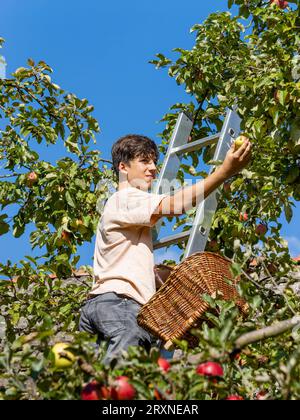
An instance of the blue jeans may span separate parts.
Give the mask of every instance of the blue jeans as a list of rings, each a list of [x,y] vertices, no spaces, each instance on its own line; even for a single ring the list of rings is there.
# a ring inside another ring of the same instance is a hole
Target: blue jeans
[[[79,330],[99,335],[97,343],[107,342],[107,351],[103,363],[107,366],[113,358],[117,358],[122,355],[122,350],[127,350],[129,346],[142,346],[149,352],[152,346],[160,347],[161,341],[142,328],[137,323],[137,316],[142,305],[138,303],[134,300],[124,296],[118,295],[113,292],[97,295],[87,301],[81,309],[79,325]]]

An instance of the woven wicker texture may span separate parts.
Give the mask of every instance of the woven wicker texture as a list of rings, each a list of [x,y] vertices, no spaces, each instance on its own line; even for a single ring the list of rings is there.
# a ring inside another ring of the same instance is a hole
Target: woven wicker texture
[[[244,314],[247,310],[247,303],[238,295],[235,285],[239,278],[235,279],[235,284],[230,269],[232,261],[224,257],[214,253],[208,252],[198,252],[187,258],[173,269],[165,282],[150,300],[149,302],[142,307],[138,316],[138,322],[141,327],[149,331],[166,342],[174,341],[176,339],[184,339],[188,341],[190,347],[195,347],[198,343],[198,339],[188,332],[192,327],[200,326],[204,319],[206,311],[212,310],[207,302],[203,300],[202,295],[207,293],[214,298],[236,301],[237,305]]]

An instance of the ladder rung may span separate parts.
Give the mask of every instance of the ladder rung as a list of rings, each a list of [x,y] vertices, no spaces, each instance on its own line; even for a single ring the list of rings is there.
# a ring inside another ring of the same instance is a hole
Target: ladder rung
[[[197,140],[191,142],[177,147],[175,147],[171,150],[171,154],[183,154],[189,152],[195,151],[200,149],[211,144],[215,143],[219,140],[220,134],[221,133],[217,133],[217,134],[210,136]]]
[[[162,238],[158,240],[153,243],[153,249],[159,249],[165,247],[169,245],[176,244],[186,239],[190,236],[191,230],[187,231],[172,235]]]

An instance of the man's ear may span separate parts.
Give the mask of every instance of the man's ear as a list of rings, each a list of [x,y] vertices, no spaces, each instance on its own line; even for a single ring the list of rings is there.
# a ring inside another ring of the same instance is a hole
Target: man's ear
[[[126,165],[122,162],[120,162],[119,165],[119,171],[121,172],[126,171]]]

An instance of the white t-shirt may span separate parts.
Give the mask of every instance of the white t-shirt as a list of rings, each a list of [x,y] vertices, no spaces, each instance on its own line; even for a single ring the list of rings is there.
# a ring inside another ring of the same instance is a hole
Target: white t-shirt
[[[168,194],[155,194],[146,192],[133,187],[128,188],[115,192],[107,201],[98,224],[94,256],[94,285],[89,295],[101,294],[111,292],[128,296],[143,305],[148,302],[156,291],[154,267],[153,245],[152,238],[150,220],[161,201]]]

